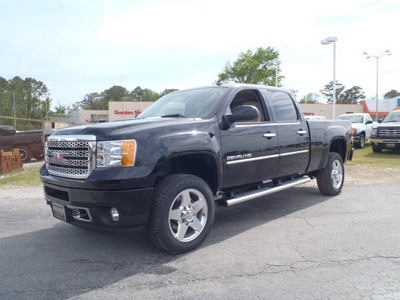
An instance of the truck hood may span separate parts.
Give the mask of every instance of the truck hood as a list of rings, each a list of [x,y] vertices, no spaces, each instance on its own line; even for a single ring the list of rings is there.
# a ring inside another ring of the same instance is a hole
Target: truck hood
[[[381,123],[377,125],[377,128],[388,127],[400,127],[400,122],[387,122],[385,123]]]
[[[53,133],[53,136],[68,135],[95,135],[97,140],[112,140],[124,138],[125,139],[135,138],[136,134],[151,131],[164,130],[168,129],[172,131],[174,128],[178,128],[182,129],[191,124],[204,122],[207,120],[188,118],[165,118],[157,117],[156,118],[123,120],[107,123],[103,123],[94,125],[86,125],[64,128],[57,130]]]

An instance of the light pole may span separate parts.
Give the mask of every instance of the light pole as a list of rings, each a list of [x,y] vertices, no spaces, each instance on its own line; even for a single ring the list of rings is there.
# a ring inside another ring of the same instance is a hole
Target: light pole
[[[276,65],[272,66],[271,66],[266,69],[269,70],[275,70],[275,85],[277,88],[278,84],[278,78],[277,76],[278,66]]]
[[[385,51],[378,55],[373,55],[366,52],[362,53],[365,55],[367,55],[367,59],[371,58],[372,57],[376,58],[376,121],[378,121],[378,62],[380,57],[387,56],[391,55],[391,52],[389,50],[385,50]]]
[[[336,41],[339,39],[336,37],[328,37],[325,39],[320,41],[322,45],[327,45],[333,43],[333,94],[332,111],[332,116],[333,120],[336,118],[335,113],[336,92]]]

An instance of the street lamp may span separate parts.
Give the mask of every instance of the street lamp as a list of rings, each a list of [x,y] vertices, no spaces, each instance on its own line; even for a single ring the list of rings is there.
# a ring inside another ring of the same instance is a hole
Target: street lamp
[[[275,85],[277,88],[278,84],[278,76],[277,78],[278,66],[276,65],[271,66],[267,67],[267,70],[275,70]]]
[[[325,39],[320,41],[322,45],[327,45],[333,43],[333,93],[332,114],[334,120],[335,118],[335,112],[336,92],[336,41],[339,39],[336,37],[328,37]]]
[[[362,53],[365,55],[367,55],[367,59],[371,58],[372,57],[376,58],[376,121],[378,121],[378,62],[380,57],[387,56],[391,55],[391,52],[389,50],[385,50],[385,51],[378,55],[373,55],[366,52]]]

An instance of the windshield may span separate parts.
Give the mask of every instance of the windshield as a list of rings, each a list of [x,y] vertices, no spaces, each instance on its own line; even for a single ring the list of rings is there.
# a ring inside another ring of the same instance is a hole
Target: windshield
[[[357,115],[343,115],[338,117],[339,120],[348,120],[352,123],[363,123],[363,116]]]
[[[389,115],[384,119],[383,123],[394,122],[400,122],[400,111],[397,111],[389,113]]]
[[[227,89],[219,87],[212,87],[208,88],[204,88],[181,91],[169,94],[158,100],[137,117],[139,118],[158,117],[176,117],[199,118],[209,118],[212,113],[219,103],[222,97]]]

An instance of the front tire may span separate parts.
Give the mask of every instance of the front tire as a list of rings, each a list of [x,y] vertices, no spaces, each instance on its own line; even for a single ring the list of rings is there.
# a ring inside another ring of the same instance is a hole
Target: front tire
[[[345,175],[344,166],[341,156],[335,152],[329,152],[327,164],[325,168],[317,171],[317,184],[320,191],[323,195],[333,196],[338,195],[341,191],[343,187]]]
[[[373,145],[372,144],[372,149],[374,153],[381,153],[382,151],[383,150],[379,148]]]
[[[200,178],[192,175],[184,174],[175,174],[167,177],[160,182],[156,187],[153,206],[146,229],[150,240],[161,249],[174,254],[183,253],[193,250],[201,245],[209,233],[214,219],[214,202],[211,190],[206,182]]]
[[[361,132],[359,143],[358,141],[357,147],[360,148],[364,148],[365,146],[365,135],[362,133]]]
[[[34,158],[39,161],[43,160],[44,158],[44,153],[36,153],[38,154],[34,154]]]

